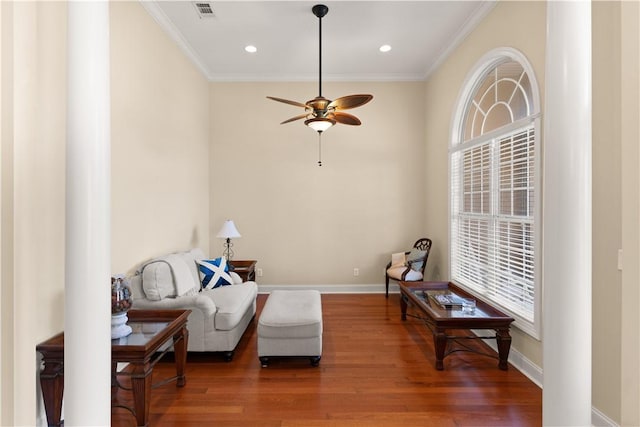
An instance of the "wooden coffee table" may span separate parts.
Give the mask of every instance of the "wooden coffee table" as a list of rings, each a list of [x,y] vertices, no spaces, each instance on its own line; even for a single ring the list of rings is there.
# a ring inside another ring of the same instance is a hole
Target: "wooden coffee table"
[[[112,340],[112,395],[116,392],[119,385],[117,377],[124,373],[116,373],[117,362],[125,362],[131,364],[125,372],[131,379],[131,389],[133,396],[134,408],[121,405],[112,398],[112,406],[126,408],[134,414],[138,426],[147,426],[149,417],[149,407],[153,367],[171,346],[159,351],[172,339],[176,365],[176,376],[163,381],[158,386],[176,379],[178,388],[187,384],[184,372],[186,362],[188,338],[186,324],[190,310],[130,310],[128,314],[128,324],[134,330],[129,336]],[[62,332],[37,345],[36,350],[43,355],[44,369],[40,375],[40,379],[48,426],[61,426],[61,411],[64,383],[64,333]]]
[[[511,342],[509,331],[510,325],[514,320],[491,306],[479,300],[450,282],[400,282],[401,300],[401,319],[406,321],[408,305],[416,308],[420,315],[416,317],[424,321],[433,334],[436,357],[435,366],[437,370],[444,370],[443,359],[454,350],[447,352],[447,348],[450,342],[465,339],[496,339],[498,351],[499,369],[508,370],[508,358]],[[442,293],[450,293],[461,298],[472,298],[476,300],[476,307],[474,313],[464,313],[460,307],[455,305],[449,308],[445,308],[437,303],[430,297],[428,293]],[[491,330],[496,332],[493,336],[458,335],[449,335],[449,330]]]

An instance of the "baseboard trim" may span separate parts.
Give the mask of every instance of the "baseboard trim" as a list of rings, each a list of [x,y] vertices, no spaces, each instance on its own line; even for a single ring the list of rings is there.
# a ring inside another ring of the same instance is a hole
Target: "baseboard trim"
[[[359,294],[367,293],[370,294],[383,294],[385,291],[384,285],[376,284],[325,284],[303,285],[284,285],[258,284],[258,292],[261,294],[269,293],[274,290],[296,290],[313,289],[328,294],[338,293]],[[397,286],[395,293],[399,293]]]
[[[542,388],[543,380],[543,373],[542,369],[516,349],[512,347],[509,353],[508,362],[522,373],[540,388]],[[484,341],[487,345],[497,352],[497,347],[495,341]],[[473,333],[477,335],[482,335],[484,331],[475,331],[474,329]]]
[[[603,427],[619,427],[618,424],[596,408],[592,406],[592,415],[591,420],[592,426]]]

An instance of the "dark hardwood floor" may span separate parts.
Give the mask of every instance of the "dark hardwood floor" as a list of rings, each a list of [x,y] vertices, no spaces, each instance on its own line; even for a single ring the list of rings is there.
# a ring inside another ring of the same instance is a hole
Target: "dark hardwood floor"
[[[445,371],[435,371],[432,335],[418,319],[400,320],[399,295],[390,295],[388,300],[377,294],[324,294],[322,298],[324,327],[322,360],[319,367],[313,368],[307,359],[274,359],[268,368],[261,368],[257,355],[257,319],[267,295],[258,296],[258,313],[239,344],[233,361],[227,364],[219,354],[189,354],[187,366],[187,385],[178,389],[173,381],[152,390],[149,426],[309,426],[542,426],[542,390],[514,368],[504,371],[497,369],[497,359],[472,353],[457,352],[445,358]],[[172,360],[162,360],[154,368],[154,382],[176,374]],[[112,426],[135,426],[134,417],[125,409],[113,409]],[[484,351],[491,349],[473,340],[473,346]],[[127,400],[126,392],[120,389],[118,399]]]

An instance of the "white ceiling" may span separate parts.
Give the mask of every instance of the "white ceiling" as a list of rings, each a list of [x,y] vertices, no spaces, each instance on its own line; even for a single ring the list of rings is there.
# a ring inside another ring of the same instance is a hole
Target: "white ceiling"
[[[311,11],[312,7],[321,1],[210,1],[215,16],[201,19],[193,1],[143,1],[142,4],[211,81],[313,81],[318,79],[318,19]],[[325,81],[423,80],[495,5],[494,0],[472,1],[324,1],[330,10],[322,20],[322,76]],[[249,54],[243,49],[250,43],[258,48],[257,53]],[[392,45],[392,51],[382,54],[378,48],[384,44]]]

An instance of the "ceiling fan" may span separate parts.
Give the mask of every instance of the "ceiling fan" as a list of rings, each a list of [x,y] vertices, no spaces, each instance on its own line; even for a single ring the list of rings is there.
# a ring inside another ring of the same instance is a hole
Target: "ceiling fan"
[[[318,4],[312,7],[313,14],[319,18],[319,93],[317,97],[304,103],[275,97],[267,96],[268,99],[304,108],[306,112],[281,122],[283,124],[303,119],[306,119],[304,123],[309,127],[321,134],[321,133],[337,123],[348,125],[360,125],[361,121],[355,116],[341,111],[358,107],[370,102],[373,96],[368,94],[360,94],[344,96],[333,100],[333,101],[322,96],[322,19],[328,12],[328,7],[322,4]]]

